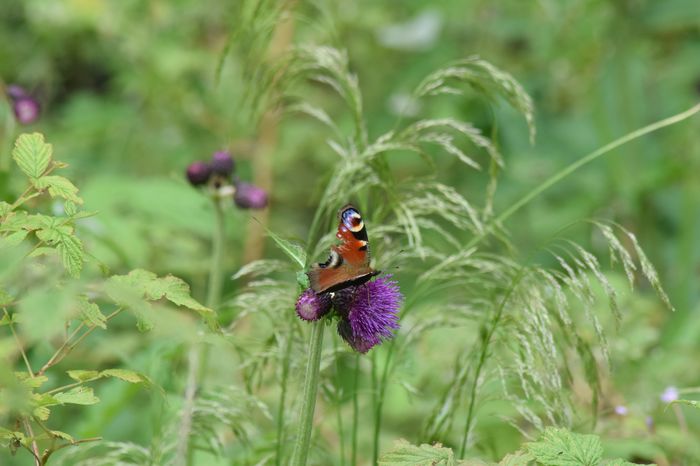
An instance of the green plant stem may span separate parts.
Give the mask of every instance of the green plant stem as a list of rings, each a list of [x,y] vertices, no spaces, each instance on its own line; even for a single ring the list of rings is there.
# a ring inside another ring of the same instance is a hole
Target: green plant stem
[[[372,448],[372,464],[377,464],[379,445],[379,435],[381,411],[379,407],[379,393],[380,389],[379,382],[377,375],[377,368],[378,364],[377,359],[377,351],[375,350],[372,354],[371,382],[372,384],[372,399],[374,411],[373,447]]]
[[[276,457],[276,465],[281,466],[284,453],[284,439],[285,435],[284,420],[285,409],[289,370],[291,361],[290,357],[292,349],[294,321],[296,318],[295,314],[290,312],[290,322],[288,327],[289,331],[287,337],[282,363],[282,373],[280,397],[278,406],[277,421],[277,434]]]
[[[489,355],[489,349],[493,336],[499,325],[507,303],[510,297],[524,276],[526,269],[523,267],[516,276],[499,305],[493,318],[489,318],[490,325],[483,336],[478,360],[470,389],[470,397],[468,406],[466,423],[460,447],[459,457],[463,459],[468,440],[474,413],[476,398],[476,393],[480,376]]]
[[[494,227],[498,226],[531,201],[545,191],[582,167],[621,146],[645,135],[680,122],[700,112],[700,102],[689,109],[680,113],[656,122],[627,134],[588,154],[569,165],[549,178],[525,195],[521,197],[494,220],[488,224],[482,233],[472,238],[464,249],[468,249],[479,243],[491,233]]]
[[[177,464],[184,464],[189,465],[193,464],[194,452],[189,446],[195,400],[198,387],[203,386],[207,374],[209,355],[209,346],[196,344],[188,351],[188,372],[183,404],[183,409],[178,432],[178,445]],[[212,202],[214,210],[214,228],[212,234],[212,247],[206,304],[208,308],[218,311],[221,300],[225,228],[224,214],[220,199],[213,197]]]
[[[359,409],[358,394],[360,361],[359,354],[355,354],[355,365],[353,383],[353,419],[352,434],[351,438],[352,446],[351,462],[352,466],[356,466],[357,462],[357,439],[358,427]]]
[[[291,464],[294,466],[304,466],[306,465],[313,425],[313,419],[319,382],[320,366],[322,347],[323,335],[325,324],[325,320],[320,320],[312,323],[312,328],[309,346],[309,352],[305,375],[301,412],[297,437]]]

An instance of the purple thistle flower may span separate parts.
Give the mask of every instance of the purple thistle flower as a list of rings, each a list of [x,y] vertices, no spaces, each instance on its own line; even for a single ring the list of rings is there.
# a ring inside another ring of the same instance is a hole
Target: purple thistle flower
[[[25,89],[20,86],[15,84],[11,84],[6,87],[6,93],[13,101],[22,98],[29,96]]]
[[[40,105],[37,100],[29,96],[23,96],[13,100],[13,110],[18,122],[22,124],[31,124],[39,118],[40,112]]]
[[[234,169],[234,160],[229,152],[225,151],[218,151],[213,154],[210,163],[210,165],[213,172],[222,176],[226,177],[230,176]]]
[[[268,196],[265,190],[252,184],[244,182],[238,182],[236,185],[236,191],[234,195],[234,202],[239,208],[246,209],[261,209],[266,207],[268,202]]]
[[[296,314],[302,319],[308,321],[314,321],[319,319],[328,313],[331,307],[331,300],[329,294],[318,294],[309,288],[300,295],[296,303]]]
[[[614,409],[615,414],[619,415],[620,416],[624,416],[628,414],[628,409],[626,406],[622,405],[616,405]]]
[[[335,293],[334,300],[334,305],[341,318],[338,327],[339,334],[353,349],[361,353],[365,353],[383,341],[392,338],[399,327],[397,314],[403,298],[396,281],[391,280],[391,276],[383,276],[373,281],[357,286],[350,287]]]
[[[207,183],[211,174],[211,170],[210,165],[204,162],[198,161],[194,162],[187,167],[186,174],[188,181],[194,186],[198,186]]]

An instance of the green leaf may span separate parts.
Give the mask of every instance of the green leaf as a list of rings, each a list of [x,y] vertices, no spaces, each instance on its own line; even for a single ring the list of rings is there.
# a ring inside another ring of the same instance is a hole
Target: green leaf
[[[71,217],[77,214],[78,213],[78,209],[75,202],[68,200],[64,203],[64,210],[66,214],[67,215]]]
[[[270,230],[266,229],[267,233],[275,242],[280,249],[303,269],[306,263],[306,254],[303,247],[298,244],[282,238]]]
[[[44,382],[48,381],[48,377],[43,375],[31,377],[27,372],[15,372],[15,377],[20,381],[22,385],[28,388],[33,389],[39,388]]]
[[[0,201],[0,217],[2,217],[11,212],[12,208],[11,204],[8,203],[4,201]]]
[[[530,454],[526,452],[520,451],[510,454],[506,455],[498,464],[500,466],[527,466],[530,462],[534,461],[534,457]]]
[[[54,397],[59,403],[64,404],[91,405],[97,403],[101,400],[95,396],[92,388],[88,387],[77,387],[66,392],[56,393]]]
[[[22,134],[16,140],[12,155],[17,164],[26,175],[32,178],[39,178],[47,169],[52,157],[52,146],[44,142],[44,136],[39,133],[34,133],[30,134]]]
[[[93,370],[68,370],[67,373],[69,377],[78,382],[84,382],[100,378],[100,372]]]
[[[53,396],[49,394],[42,394],[32,393],[31,398],[33,407],[32,414],[39,419],[45,421],[49,419],[50,413],[49,406],[53,406],[59,404],[59,401]]]
[[[592,435],[575,434],[565,429],[547,428],[542,435],[539,441],[525,444],[526,449],[537,461],[545,466],[597,466],[601,460],[603,449],[599,437]]]
[[[1,289],[0,290],[0,307],[2,307],[10,305],[14,302],[14,297],[5,291]]]
[[[627,461],[623,459],[615,459],[609,461],[605,463],[605,466],[637,466],[637,463],[632,463]],[[657,466],[654,464],[650,466]]]
[[[399,440],[392,450],[382,455],[379,459],[378,464],[382,466],[456,466],[454,455],[451,449],[443,447],[439,444],[432,445],[424,444],[417,446],[411,444],[404,440]]]
[[[80,313],[80,317],[86,325],[99,327],[103,329],[107,328],[106,322],[107,322],[106,318],[99,309],[98,305],[88,300],[87,297],[81,296],[78,302],[78,308]]]
[[[696,400],[690,400],[678,399],[680,400],[675,400],[669,404],[682,404],[692,406],[692,407],[700,409],[700,401]]]
[[[25,238],[27,236],[28,232],[24,230],[19,230],[4,237],[0,238],[0,249],[14,247],[21,243]]]
[[[123,369],[108,369],[101,372],[100,375],[104,377],[111,377],[116,378],[129,383],[137,384],[139,383],[149,385],[153,382],[146,376],[137,372],[131,370]]]
[[[50,196],[62,198],[77,204],[82,204],[83,200],[77,195],[78,189],[71,181],[64,177],[55,175],[48,175],[33,180],[32,182],[35,187],[40,190],[48,189]]]
[[[84,259],[83,248],[81,241],[75,235],[63,235],[57,249],[61,255],[62,261],[64,266],[71,276],[75,278],[79,277],[82,267]]]
[[[52,435],[57,438],[61,438],[66,440],[70,442],[70,443],[74,443],[75,441],[73,437],[69,434],[61,431],[55,430],[50,430],[51,435]]]

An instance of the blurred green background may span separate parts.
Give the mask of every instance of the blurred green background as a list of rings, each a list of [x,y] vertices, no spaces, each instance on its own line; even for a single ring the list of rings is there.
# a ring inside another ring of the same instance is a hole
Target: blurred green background
[[[245,56],[224,49],[239,20],[235,1],[155,0],[5,0],[0,3],[0,79],[28,88],[42,102],[42,118],[23,130],[44,132],[58,159],[69,163],[69,176],[80,189],[88,210],[100,211],[80,230],[89,250],[116,273],[140,267],[185,278],[192,286],[194,296],[203,299],[208,262],[208,239],[213,217],[208,201],[184,181],[185,166],[224,147],[235,154],[239,175],[270,190],[270,210],[251,215],[274,231],[305,239],[320,191],[336,156],[325,143],[328,136],[316,123],[302,117],[265,118],[250,110],[250,92],[240,74]],[[347,49],[362,90],[371,137],[391,129],[401,108],[410,115],[409,92],[434,68],[475,53],[515,76],[534,99],[538,132],[531,146],[524,122],[514,111],[477,97],[437,99],[424,111],[431,116],[454,116],[471,122],[496,139],[507,162],[495,201],[498,212],[562,167],[625,133],[688,108],[700,101],[700,3],[696,0],[428,1],[364,0],[297,2],[286,35],[273,44],[280,50],[292,43],[321,43]],[[636,421],[613,421],[604,427],[615,438],[634,437],[647,414],[676,429],[677,419],[659,405],[658,397],[665,386],[700,386],[696,356],[700,348],[700,119],[695,118],[615,150],[544,194],[510,221],[513,242],[526,251],[536,248],[564,226],[582,219],[606,218],[633,230],[658,270],[677,310],[671,315],[640,286],[642,293],[624,298],[626,319],[620,331],[610,336],[615,369],[607,392],[629,403]],[[157,431],[157,409],[151,409],[147,423],[139,419],[139,406],[153,406],[153,395],[110,382],[96,391],[105,402],[74,415],[66,409],[63,430],[146,444]],[[169,365],[157,361],[170,346],[156,336],[144,338],[126,326],[117,336],[92,338],[94,364],[114,358],[154,376],[162,363],[161,381],[168,379]],[[244,262],[263,257],[281,257],[248,213],[231,208],[228,214],[226,271],[230,277]],[[436,158],[435,175],[478,204],[483,203],[486,175],[463,169],[453,158]],[[387,407],[386,441],[413,433],[402,412],[431,405],[398,393]],[[395,158],[391,168],[406,176],[426,169],[418,160]],[[10,176],[0,188],[3,198],[17,192],[23,179]],[[585,243],[595,242],[587,228],[574,227],[566,234]],[[334,118],[347,119],[338,102],[329,100],[324,107]],[[434,368],[425,360],[412,367],[425,379]],[[512,442],[483,449],[502,454],[518,446]],[[226,296],[235,292],[236,282],[226,280]],[[627,448],[622,440],[610,442],[612,450]],[[168,355],[182,370],[182,354]],[[697,434],[700,418],[687,419]],[[14,461],[0,453],[1,465]],[[215,363],[225,371],[225,358]]]

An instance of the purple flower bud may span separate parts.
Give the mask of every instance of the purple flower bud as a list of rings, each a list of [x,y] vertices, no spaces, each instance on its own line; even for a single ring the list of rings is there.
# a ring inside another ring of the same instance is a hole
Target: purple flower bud
[[[197,186],[202,185],[208,182],[211,174],[211,167],[205,162],[198,161],[192,163],[187,167],[186,174],[188,180],[193,186]]]
[[[39,118],[40,112],[40,106],[37,100],[29,96],[25,96],[14,99],[13,106],[13,110],[18,122],[21,124],[31,124]]]
[[[365,353],[375,346],[387,339],[393,338],[395,332],[399,327],[397,314],[403,298],[396,281],[391,280],[391,276],[383,276],[373,281],[357,286],[350,287],[336,292],[333,300],[335,308],[341,318],[338,327],[339,334],[356,352]]]
[[[18,85],[13,84],[6,87],[6,93],[13,101],[25,97],[29,97],[29,94],[25,90],[25,89]]]
[[[263,189],[251,184],[243,182],[239,182],[236,186],[236,191],[234,195],[234,202],[239,208],[246,209],[261,209],[266,207],[268,202],[268,197],[266,191]]]
[[[213,173],[226,177],[230,176],[234,169],[234,161],[230,153],[226,151],[218,151],[213,154],[210,163],[210,165]]]
[[[679,399],[679,392],[677,388],[673,386],[668,386],[660,396],[661,401],[665,403],[670,403]]]
[[[331,299],[327,293],[318,294],[309,288],[300,295],[296,303],[296,311],[298,316],[302,319],[308,321],[314,321],[319,319],[328,313],[331,307]]]

